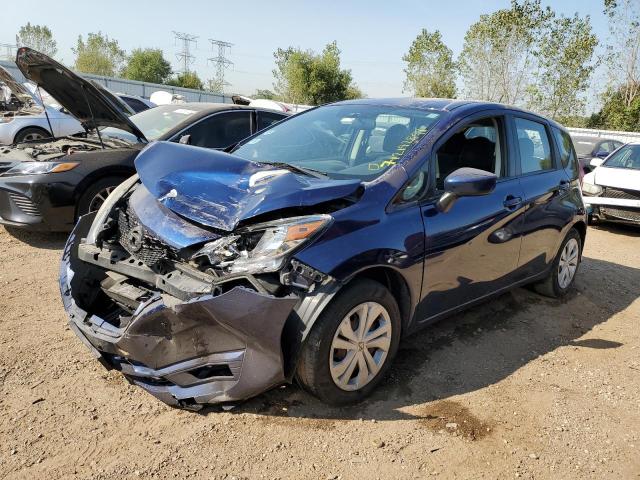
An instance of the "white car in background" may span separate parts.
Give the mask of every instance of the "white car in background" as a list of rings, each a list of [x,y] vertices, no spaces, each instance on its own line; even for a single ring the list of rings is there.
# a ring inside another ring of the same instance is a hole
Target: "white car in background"
[[[596,169],[584,176],[582,190],[585,204],[588,210],[590,219],[609,221],[631,224],[640,225],[640,143],[630,143],[619,148],[604,160],[594,158],[590,165]]]
[[[46,92],[42,92],[42,101],[40,100],[38,92],[33,93],[22,84],[15,80],[8,71],[0,66],[0,144],[12,144],[38,140],[51,137],[53,133],[56,138],[84,132],[84,129],[78,120],[64,112],[62,107],[56,103]]]

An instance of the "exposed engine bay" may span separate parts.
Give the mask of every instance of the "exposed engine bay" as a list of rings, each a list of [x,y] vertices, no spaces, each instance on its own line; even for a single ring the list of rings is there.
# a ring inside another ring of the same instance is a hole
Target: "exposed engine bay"
[[[178,222],[183,232],[186,228],[190,239],[177,239],[171,244],[158,238],[148,226],[142,225],[135,209],[131,207],[132,200],[145,211],[148,191],[140,184],[127,195],[120,198],[102,225],[94,244],[80,244],[78,251],[78,259],[101,268],[92,276],[99,282],[99,289],[119,307],[119,315],[126,316],[136,311],[140,304],[159,293],[171,304],[188,301],[203,295],[219,295],[239,286],[262,293],[282,297],[300,289],[307,290],[327,279],[326,275],[294,260],[285,262],[283,258],[266,255],[264,260],[256,257],[269,252],[269,246],[282,241],[284,235],[296,236],[276,222],[248,226],[231,233],[202,228],[174,216],[163,222]],[[304,222],[305,228],[320,228],[325,219],[318,216],[317,220]],[[104,312],[112,317],[114,311]],[[96,289],[91,289],[91,294],[95,295]]]
[[[102,145],[97,137],[91,136],[86,138],[78,137],[64,137],[53,141],[49,140],[25,143],[8,146],[0,146],[0,161],[51,161],[74,153],[92,151],[98,150],[102,149]],[[107,147],[130,147],[131,144],[123,140],[110,138],[103,140],[103,144]]]

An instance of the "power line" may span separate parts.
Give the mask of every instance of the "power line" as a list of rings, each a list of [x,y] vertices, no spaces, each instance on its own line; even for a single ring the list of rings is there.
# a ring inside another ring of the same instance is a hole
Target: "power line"
[[[219,40],[209,39],[213,51],[217,48],[218,55],[215,57],[208,58],[208,61],[214,63],[216,68],[216,73],[214,79],[209,81],[209,86],[212,91],[223,93],[225,86],[230,86],[231,85],[224,80],[225,71],[228,67],[233,65],[233,62],[226,57],[225,52],[227,48],[231,48],[234,44]]]
[[[195,56],[191,54],[190,48],[192,43],[197,44],[196,39],[197,41],[198,36],[192,35],[185,33],[173,31],[175,38],[175,42],[181,42],[181,49],[177,54],[176,52],[176,57],[182,65],[182,73],[189,73],[189,66],[195,62]]]

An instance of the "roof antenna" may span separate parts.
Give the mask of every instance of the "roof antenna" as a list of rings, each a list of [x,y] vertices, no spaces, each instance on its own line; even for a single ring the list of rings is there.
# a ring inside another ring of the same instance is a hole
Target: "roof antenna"
[[[39,84],[36,84],[37,89],[42,105],[47,121],[53,140],[56,140],[55,134],[47,111],[47,107],[45,103],[44,102]]]
[[[84,85],[82,85],[82,90],[86,104],[87,104],[91,117],[94,129],[95,129],[99,139],[101,146],[101,147],[104,151],[105,148],[100,131],[97,125],[96,124],[94,115],[91,107],[91,103],[88,100],[87,94],[86,93],[86,89]]]

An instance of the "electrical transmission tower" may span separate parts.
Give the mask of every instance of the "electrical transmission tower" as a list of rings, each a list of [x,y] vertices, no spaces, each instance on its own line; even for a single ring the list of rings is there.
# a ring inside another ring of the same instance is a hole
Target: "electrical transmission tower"
[[[209,58],[208,61],[215,64],[216,70],[215,78],[209,81],[209,86],[212,91],[223,93],[225,86],[230,86],[231,85],[224,80],[225,71],[228,67],[233,65],[233,62],[226,58],[225,54],[226,49],[232,47],[234,44],[227,42],[218,40],[210,39],[212,50],[215,50],[217,46],[218,56]]]
[[[182,65],[182,73],[189,73],[189,66],[195,62],[195,56],[191,54],[191,43],[195,43],[197,45],[196,41],[198,37],[193,35],[188,34],[174,31],[175,39],[176,43],[181,41],[181,49],[176,55],[176,57]]]

